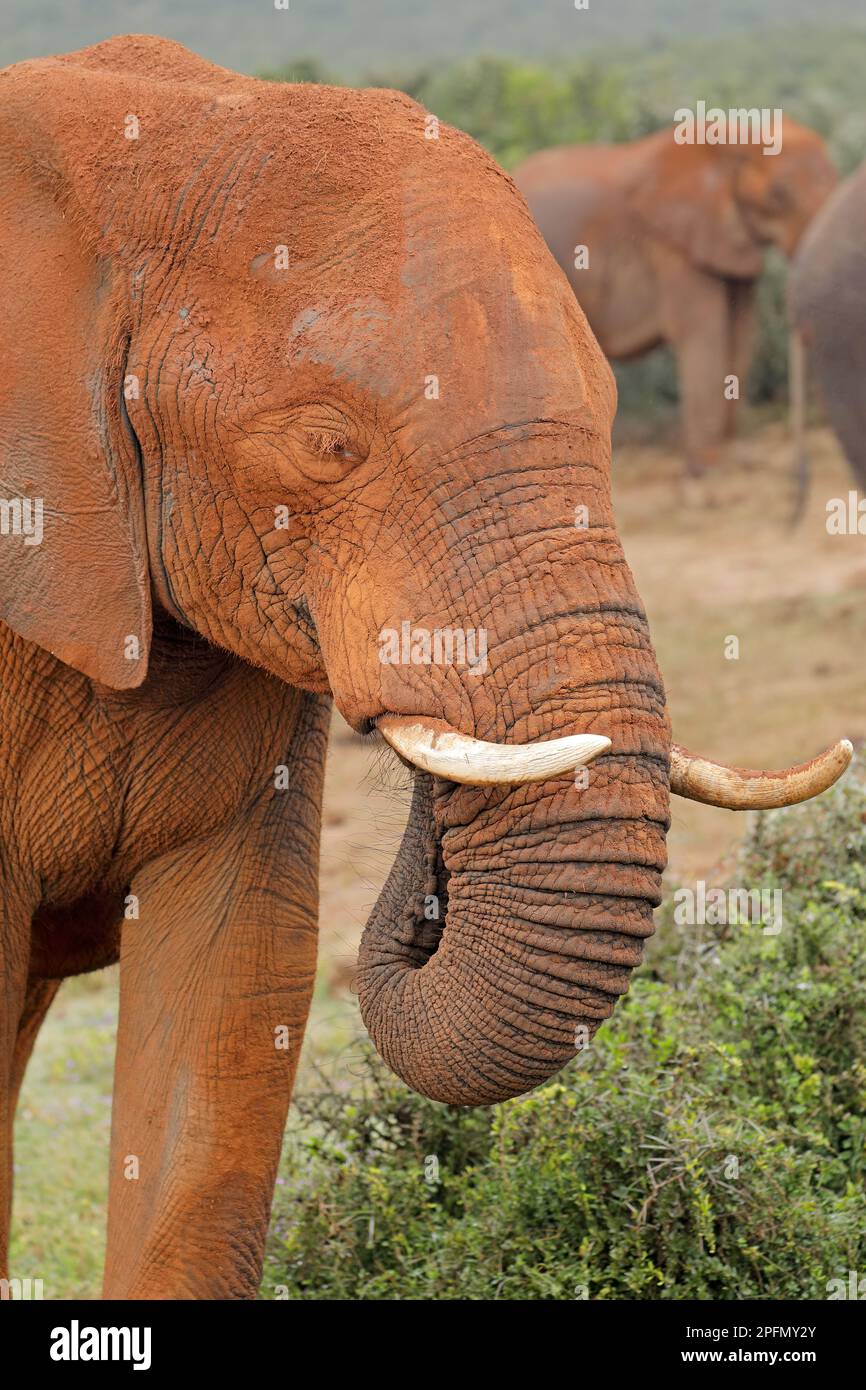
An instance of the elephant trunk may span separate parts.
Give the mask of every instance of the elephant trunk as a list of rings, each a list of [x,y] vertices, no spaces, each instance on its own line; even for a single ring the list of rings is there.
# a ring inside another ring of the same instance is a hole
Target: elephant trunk
[[[525,1092],[547,1080],[585,1046],[626,988],[652,928],[652,912],[659,900],[668,812],[668,778],[663,717],[646,707],[635,717],[608,709],[603,720],[613,736],[617,756],[604,755],[579,775],[516,787],[468,788],[417,771],[411,811],[400,852],[365,930],[360,949],[358,982],[362,1016],[376,1047],[390,1067],[414,1089],[434,1099],[458,1105],[491,1104]],[[572,727],[587,727],[586,705],[580,701],[569,722]],[[569,727],[562,717],[554,734]]]

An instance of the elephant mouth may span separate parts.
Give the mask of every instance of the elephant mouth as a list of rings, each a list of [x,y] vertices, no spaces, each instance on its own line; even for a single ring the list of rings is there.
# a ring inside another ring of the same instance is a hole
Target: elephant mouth
[[[395,900],[401,904],[401,939],[407,950],[406,964],[420,968],[436,953],[445,930],[450,873],[444,859],[442,843],[433,812],[434,777],[414,764],[383,737],[378,721],[399,718],[388,713],[372,717],[366,717],[355,726],[355,732],[375,746],[395,757],[410,776],[400,783],[401,794],[411,791],[410,809],[401,841],[391,866],[383,896],[393,887]]]
[[[410,963],[422,967],[438,950],[446,925],[450,874],[444,860],[441,838],[437,833],[432,807],[433,779],[429,774],[413,769],[413,795],[411,816],[416,817],[417,835],[423,850],[423,860],[418,864],[416,847],[407,835],[403,840],[395,860],[394,873],[406,884],[415,879],[413,887],[407,895],[407,924],[414,932]]]
[[[304,595],[300,595],[292,604],[292,613],[296,630],[313,648],[317,652],[321,652],[316,624]]]
[[[396,923],[392,945],[402,967],[420,971],[438,951],[447,926],[450,872],[445,861],[441,834],[434,815],[434,778],[425,772],[412,768],[410,809],[403,835],[377,906]]]
[[[401,904],[399,937],[403,965],[420,970],[436,953],[446,931],[450,873],[444,857],[442,838],[433,812],[434,780],[442,787],[451,786],[451,778],[443,778],[441,769],[430,771],[412,759],[419,756],[432,758],[434,765],[453,731],[443,723],[421,716],[401,716],[385,713],[364,720],[360,728],[361,736],[371,736],[388,746],[411,776],[412,800],[406,828],[382,897],[391,897]],[[546,747],[559,749],[559,759],[572,765],[579,759],[589,759],[607,750],[609,739],[593,738],[589,749],[561,748],[579,740],[549,740]],[[494,775],[488,779],[482,766],[464,778],[458,768],[453,788],[459,790],[455,781],[463,781],[477,788],[488,788],[502,779]],[[401,733],[421,727],[431,731],[431,748],[420,754],[411,737],[405,744]],[[462,741],[457,750],[457,760],[493,746],[471,740],[464,751]],[[531,774],[523,774],[520,780],[530,780]],[[454,759],[454,752],[444,754]]]
[[[360,733],[386,743],[411,775],[412,801],[406,828],[382,896],[399,922],[398,936],[404,965],[420,969],[437,953],[447,925],[450,874],[443,851],[442,835],[434,811],[434,788],[461,790],[436,763],[453,731],[440,722],[421,716],[399,716],[388,713],[364,720]],[[761,773],[729,768],[696,757],[677,745],[672,746],[670,790],[676,795],[732,809],[749,809],[789,804],[819,793],[839,778],[851,759],[851,745],[844,740],[809,763],[778,773]],[[511,776],[485,775],[484,750],[490,746],[460,737],[458,756],[473,759],[473,774],[456,778],[481,791],[506,790],[509,783],[542,779],[523,767]],[[561,763],[588,762],[607,751],[608,739],[580,736],[534,745],[539,749],[550,748]],[[426,741],[418,742],[414,736],[420,727],[428,732]],[[453,751],[444,755],[453,761]]]
[[[427,891],[414,902],[414,919],[416,923],[416,946],[420,965],[424,965],[438,950],[448,915],[448,886],[450,874],[442,852],[442,840],[436,832],[435,822],[430,807],[432,796],[432,776],[414,770],[413,779],[418,785],[418,805],[423,816],[424,867],[427,878],[423,886]],[[403,843],[398,856],[399,872],[405,874],[407,869],[405,860],[408,856]]]

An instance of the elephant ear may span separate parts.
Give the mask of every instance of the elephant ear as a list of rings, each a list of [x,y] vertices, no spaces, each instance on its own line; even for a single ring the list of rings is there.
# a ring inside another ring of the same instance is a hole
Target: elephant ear
[[[718,275],[749,279],[759,276],[764,262],[762,248],[745,219],[736,195],[750,151],[735,145],[678,145],[671,131],[649,139],[652,156],[649,173],[644,165],[629,197],[632,208],[652,234],[685,254],[694,266]]]
[[[137,687],[146,676],[151,616],[144,510],[137,447],[126,420],[122,396],[128,325],[124,323],[127,278],[101,240],[106,208],[83,204],[74,173],[87,158],[97,130],[109,129],[123,155],[123,106],[103,120],[98,101],[76,107],[66,98],[92,95],[66,92],[71,76],[60,62],[46,60],[12,67],[0,76],[0,388],[0,618],[20,635],[96,681],[116,688]]]

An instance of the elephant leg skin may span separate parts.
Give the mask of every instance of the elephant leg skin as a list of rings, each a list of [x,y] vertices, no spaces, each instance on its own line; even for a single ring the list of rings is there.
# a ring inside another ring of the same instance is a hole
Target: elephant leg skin
[[[829,420],[842,446],[859,487],[866,492],[866,405],[864,401],[864,382],[866,378],[866,347],[860,334],[848,336],[834,335],[832,341],[825,335],[810,353],[821,398]]]
[[[664,336],[674,349],[677,363],[687,476],[694,478],[702,476],[717,466],[726,429],[726,414],[730,404],[725,398],[725,377],[735,370],[730,359],[730,313],[726,280],[695,268],[674,252],[656,248],[657,269]]]
[[[27,985],[29,957],[30,912],[17,902],[17,898],[0,886],[0,990],[0,1278],[7,1278],[12,1201],[14,1115],[23,1072],[44,1012],[36,1008],[37,987]]]
[[[42,1024],[62,982],[60,979],[31,979],[28,984],[13,1051],[10,1095],[13,1120],[26,1068]]]
[[[721,335],[716,333],[713,326],[701,331],[696,330],[679,341],[676,346],[681,398],[681,410],[685,453],[686,473],[689,478],[702,478],[715,471],[719,463],[725,428],[727,402],[724,398],[724,359]]]
[[[294,817],[290,827],[274,794],[256,825],[170,856],[147,868],[131,886],[139,901],[139,921],[125,923],[121,951],[121,993],[112,1130],[108,1239],[104,1297],[125,1299],[241,1299],[254,1297],[260,1280],[264,1246],[284,1127],[314,980],[316,941],[316,852],[309,842],[310,827]]]

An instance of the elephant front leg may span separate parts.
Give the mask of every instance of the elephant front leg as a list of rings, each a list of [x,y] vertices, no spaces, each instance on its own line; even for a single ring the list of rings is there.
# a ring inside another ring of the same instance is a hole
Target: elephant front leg
[[[265,819],[245,841],[232,834],[204,848],[188,849],[146,869],[131,886],[139,901],[139,919],[125,924],[120,959],[121,993],[112,1131],[105,1298],[252,1299],[257,1289],[283,1132],[314,980],[316,947],[316,864],[304,825],[293,825],[308,860],[293,873],[280,851],[284,837]]]
[[[725,397],[725,360],[722,335],[713,321],[700,328],[693,328],[676,343],[681,401],[681,412],[686,473],[689,478],[701,478],[715,470],[720,462],[729,405]]]
[[[9,884],[0,881],[0,1279],[7,1278],[13,1184],[13,1130],[17,1098],[24,1069],[43,1011],[31,1029],[30,1016],[36,1013],[35,996],[42,993],[38,987],[28,990],[28,975],[32,906],[22,901]],[[32,999],[34,1008],[28,1007]]]
[[[726,280],[696,268],[672,248],[656,247],[654,254],[658,279],[661,317],[664,336],[674,349],[677,364],[686,471],[689,478],[698,478],[713,470],[719,462],[729,406],[726,391],[735,368],[731,360],[728,292]]]

